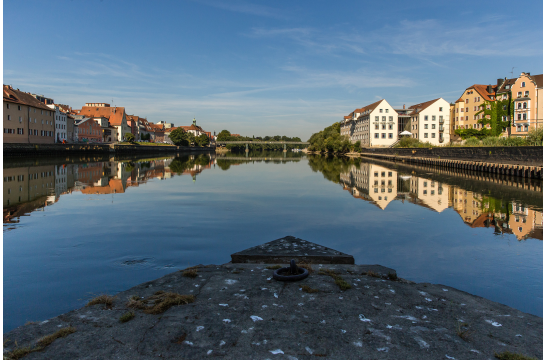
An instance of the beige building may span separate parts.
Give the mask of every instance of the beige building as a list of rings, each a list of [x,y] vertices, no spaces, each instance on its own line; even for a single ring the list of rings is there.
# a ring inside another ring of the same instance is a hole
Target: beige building
[[[110,107],[110,104],[104,103],[87,103],[77,114],[92,118],[104,118],[108,119],[110,126],[115,127],[117,131],[116,138],[111,140],[123,141],[125,139],[125,135],[132,132],[131,128],[128,124],[124,107]]]
[[[427,207],[437,212],[441,212],[449,207],[450,186],[436,181],[415,176],[411,176],[410,183],[410,191],[412,196],[420,201],[414,201],[419,205]]]
[[[439,98],[419,104],[408,107],[413,111],[409,113],[410,117],[410,131],[412,137],[423,142],[427,142],[437,146],[448,144],[450,141],[450,104],[442,98]]]
[[[475,84],[465,90],[461,97],[455,102],[453,118],[451,118],[452,127],[451,129],[453,134],[456,129],[475,129],[479,130],[483,128],[483,124],[479,124],[478,120],[484,118],[484,114],[476,114],[485,101],[495,101],[497,85],[483,85]],[[489,128],[491,126],[485,125]]]
[[[511,136],[526,136],[529,130],[536,128],[543,125],[543,74],[531,76],[530,73],[523,73],[520,76],[514,83],[511,88],[512,97],[514,101],[514,117],[511,132]]]
[[[506,78],[497,80],[496,101],[504,101],[512,99],[512,95],[511,91],[512,87],[517,79],[509,79]],[[503,105],[503,111],[507,111],[507,115],[503,115],[501,121],[511,121],[510,110],[510,104]],[[511,133],[511,127],[506,127],[502,129],[501,137],[509,137]]]
[[[8,85],[4,85],[3,109],[3,116],[4,132],[3,139],[4,143],[55,143],[55,119],[54,112],[46,105],[38,100],[30,94],[14,89]]]
[[[341,126],[341,135],[347,135],[352,143],[359,141],[363,147],[387,147],[392,145],[398,140],[398,114],[395,110],[386,100],[382,99],[372,104],[356,110],[350,114],[348,119],[343,119]]]

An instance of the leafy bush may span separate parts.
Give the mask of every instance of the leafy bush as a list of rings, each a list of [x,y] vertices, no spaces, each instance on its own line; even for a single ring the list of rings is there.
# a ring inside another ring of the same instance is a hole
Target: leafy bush
[[[471,137],[467,139],[464,144],[466,146],[479,146],[481,145],[481,141],[475,137]]]
[[[529,131],[526,140],[529,146],[530,145],[543,145],[543,128],[544,127],[540,126],[537,128],[535,128]]]
[[[129,142],[133,142],[135,139],[135,138],[134,134],[130,133],[126,133],[125,135],[125,139]]]
[[[405,137],[400,139],[398,143],[393,147],[398,148],[424,148],[437,147],[428,142],[422,142],[417,139],[408,137]]]

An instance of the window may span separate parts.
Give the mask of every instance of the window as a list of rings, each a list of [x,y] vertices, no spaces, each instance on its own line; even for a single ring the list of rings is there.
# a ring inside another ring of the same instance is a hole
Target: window
[[[22,116],[19,116],[19,122],[22,123],[23,119],[22,121]]]
[[[522,120],[522,116],[519,112],[518,116],[518,120]]]
[[[385,139],[386,137],[386,133],[382,133],[381,136],[381,138]]]
[[[523,107],[522,105],[523,109],[525,109],[527,108],[527,103],[525,102],[523,102]]]
[[[464,113],[462,112],[464,112],[464,108],[462,108],[464,107],[460,108],[460,112]]]
[[[469,103],[469,99],[465,99],[465,103],[468,104]]]
[[[424,133],[424,138],[428,138],[428,133]]]
[[[382,116],[382,121],[386,121],[386,116]]]
[[[388,133],[388,137],[389,139],[393,139],[393,134],[392,133]]]
[[[382,113],[383,113],[383,109],[380,109],[379,112]]]
[[[525,87],[525,82],[522,82],[521,87]]]
[[[393,121],[393,116],[389,116],[389,121]]]
[[[443,116],[439,116],[439,122],[443,122]]]
[[[436,125],[434,124],[432,124],[432,129],[435,129],[436,127]]]
[[[393,124],[389,124],[388,127],[389,130],[393,130]]]
[[[432,115],[432,120],[436,120],[436,116],[434,115]]]
[[[442,112],[443,110],[443,108],[441,107],[439,107],[439,111]]]
[[[375,116],[375,121],[379,121],[379,116]]]
[[[507,105],[503,105],[503,110],[507,110]]]
[[[24,134],[23,129],[24,128],[17,128],[17,134],[21,134],[20,135]]]
[[[469,108],[467,106],[465,110],[467,112],[469,112]]]
[[[424,129],[428,129],[428,124],[424,124]]]
[[[10,120],[11,120],[11,115],[7,115],[7,119]]]
[[[527,120],[527,116],[526,115],[528,114],[524,113],[522,115],[522,120]]]
[[[10,104],[9,103],[5,104],[7,105],[7,109],[10,109]]]
[[[377,133],[375,133],[374,136],[377,140],[379,138],[379,134]]]
[[[524,96],[527,97],[529,96],[529,91],[525,91],[525,92]]]
[[[18,110],[21,110],[21,106],[19,104],[18,106]]]
[[[378,130],[379,129],[379,125],[377,124],[375,124],[375,130]]]
[[[428,116],[426,116],[428,115],[424,116],[424,120],[428,121],[426,120],[428,120]]]
[[[382,130],[385,130],[386,128],[386,124],[382,124]]]
[[[435,138],[436,133],[435,135],[435,133],[431,133],[431,137],[434,138]]]
[[[522,97],[522,92],[518,92],[517,95],[518,98]]]

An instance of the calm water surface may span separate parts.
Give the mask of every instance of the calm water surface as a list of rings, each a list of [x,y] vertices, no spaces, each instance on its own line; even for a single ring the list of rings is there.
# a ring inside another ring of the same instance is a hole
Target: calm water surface
[[[357,161],[279,153],[228,154],[224,156],[206,155],[133,159],[4,159],[4,332],[30,321],[40,321],[83,306],[89,298],[102,293],[112,294],[194,264],[222,264],[230,261],[230,254],[287,235],[303,238],[353,255],[357,264],[379,264],[396,269],[399,276],[413,281],[445,284],[542,317],[543,261],[542,182],[486,177],[421,167],[412,167],[366,160]]]

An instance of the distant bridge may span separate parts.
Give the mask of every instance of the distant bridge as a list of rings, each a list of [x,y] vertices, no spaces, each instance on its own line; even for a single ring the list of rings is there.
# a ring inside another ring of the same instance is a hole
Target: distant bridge
[[[248,161],[300,161],[301,159],[302,158],[298,158],[276,157],[257,157],[249,156],[247,157],[216,157],[216,160],[222,159],[223,160],[234,160],[243,161],[241,160]]]
[[[216,141],[216,144],[297,144],[308,145],[311,143],[307,142],[300,142],[280,141],[252,141],[248,140],[250,141]]]

